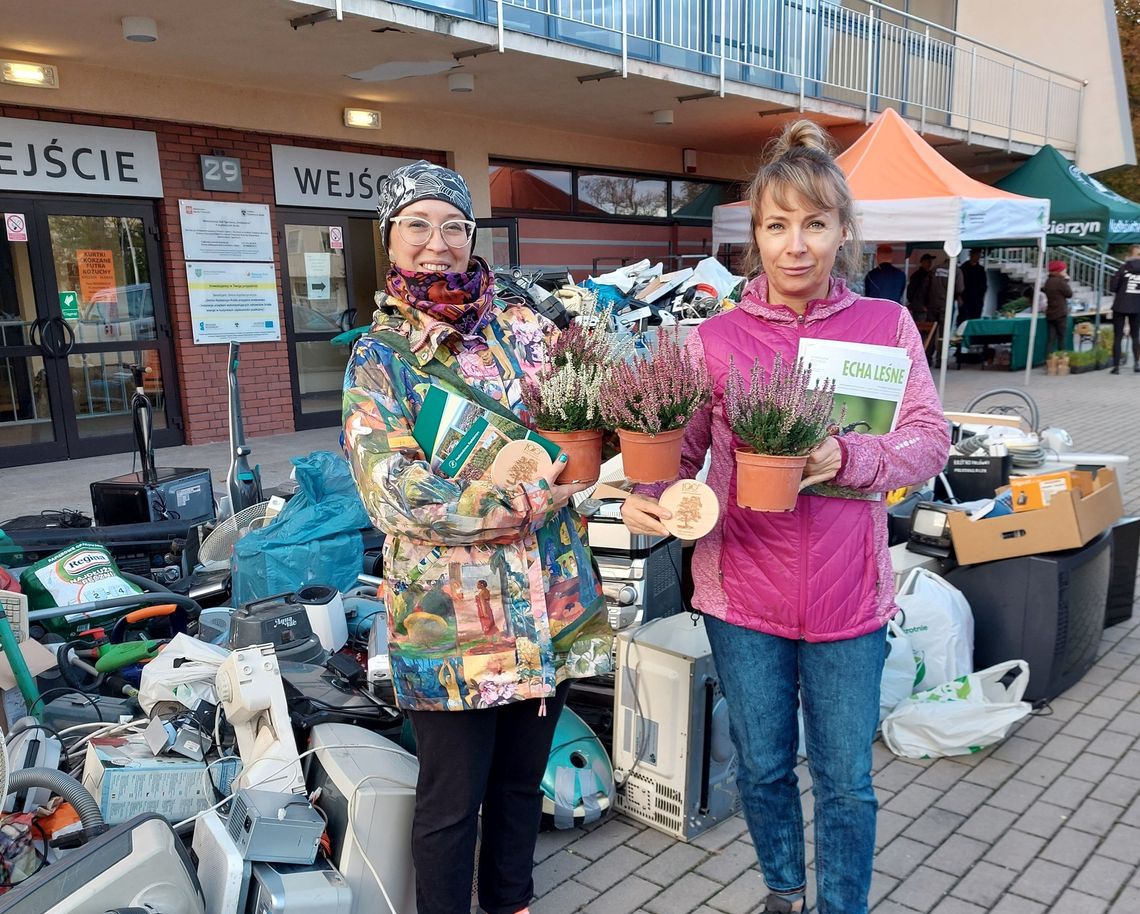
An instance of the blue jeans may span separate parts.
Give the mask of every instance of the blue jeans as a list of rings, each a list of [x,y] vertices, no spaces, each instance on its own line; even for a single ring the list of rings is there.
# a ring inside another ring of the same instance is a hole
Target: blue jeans
[[[805,738],[815,800],[815,860],[819,914],[866,914],[872,871],[877,803],[872,784],[872,744],[878,721],[880,684],[885,655],[885,629],[844,641],[812,643],[763,634],[706,616],[705,623],[720,681],[728,706],[732,738],[738,753],[737,781],[745,816],[769,891],[785,893],[803,890],[806,884],[803,814],[795,769],[798,737],[797,706],[803,700]]]

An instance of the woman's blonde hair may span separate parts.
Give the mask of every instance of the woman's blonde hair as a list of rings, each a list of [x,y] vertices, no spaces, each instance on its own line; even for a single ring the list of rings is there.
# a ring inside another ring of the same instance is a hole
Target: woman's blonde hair
[[[799,120],[789,124],[778,138],[771,141],[765,149],[764,162],[750,184],[748,194],[752,229],[745,255],[745,265],[750,277],[763,271],[763,264],[755,240],[755,228],[761,217],[761,202],[766,192],[770,193],[774,202],[782,208],[790,208],[789,194],[796,193],[808,206],[821,211],[835,210],[847,237],[837,256],[834,271],[841,275],[853,275],[860,265],[862,244],[854,211],[853,199],[844,174],[833,156],[834,144],[826,132],[811,120]]]

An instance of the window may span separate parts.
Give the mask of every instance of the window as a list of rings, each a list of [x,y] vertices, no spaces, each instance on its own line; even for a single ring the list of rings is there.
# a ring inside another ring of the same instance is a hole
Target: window
[[[663,218],[667,216],[667,184],[666,180],[644,179],[625,175],[581,174],[578,181],[579,212],[606,213],[621,216]]]
[[[491,165],[489,181],[492,209],[520,210],[559,213],[572,213],[572,174],[570,170],[547,169],[515,165]]]

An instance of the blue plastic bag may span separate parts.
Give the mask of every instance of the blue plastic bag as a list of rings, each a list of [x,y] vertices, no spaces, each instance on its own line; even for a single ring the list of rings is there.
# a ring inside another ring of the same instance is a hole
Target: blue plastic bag
[[[292,460],[299,489],[272,523],[261,529],[250,531],[238,541],[234,549],[232,587],[235,606],[299,588],[311,583],[328,584],[343,592],[353,587],[363,568],[363,545],[361,531],[372,524],[362,504],[347,462],[342,456],[326,451],[318,451]]]

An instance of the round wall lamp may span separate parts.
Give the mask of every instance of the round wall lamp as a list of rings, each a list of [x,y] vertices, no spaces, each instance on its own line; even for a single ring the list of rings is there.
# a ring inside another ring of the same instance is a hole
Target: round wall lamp
[[[466,72],[459,71],[448,74],[448,87],[451,92],[472,92],[474,88],[475,80],[474,74]]]
[[[152,18],[141,16],[126,16],[121,19],[123,37],[129,41],[144,43],[155,42],[158,37],[156,21]]]
[[[653,124],[660,126],[668,126],[674,124],[674,113],[673,109],[660,109],[652,112]]]

